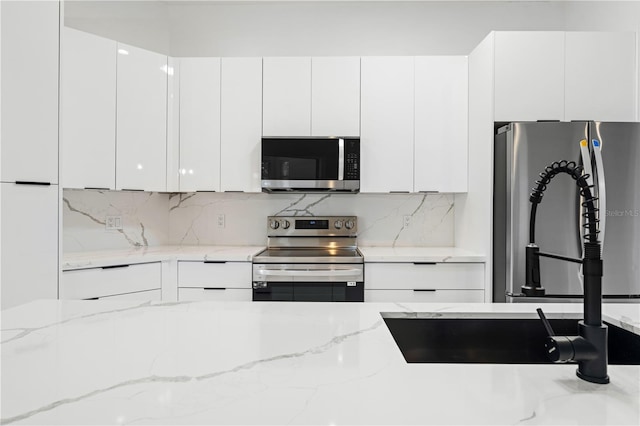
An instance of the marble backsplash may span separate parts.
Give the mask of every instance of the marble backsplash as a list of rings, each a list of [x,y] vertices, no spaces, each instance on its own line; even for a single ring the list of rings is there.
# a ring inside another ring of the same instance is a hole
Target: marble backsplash
[[[383,246],[452,246],[454,241],[454,195],[433,194],[313,194],[197,193],[193,194],[175,194],[170,197],[169,204],[170,240],[176,244],[263,245],[266,241],[266,216],[282,216],[354,215],[358,217],[358,241],[360,245]],[[225,214],[225,228],[218,227],[218,214]],[[404,216],[410,216],[410,226],[404,227]]]
[[[190,245],[262,245],[266,243],[266,217],[270,215],[289,216],[358,215],[358,242],[364,246],[454,246],[454,196],[450,194],[274,194],[252,193],[150,193],[117,191],[63,190],[63,252],[71,252],[151,246],[167,244]],[[105,230],[106,216],[122,216],[123,230]],[[218,215],[224,215],[224,226],[218,226]],[[404,226],[407,215],[410,223]]]
[[[63,216],[63,253],[98,250],[128,248],[139,246],[151,246],[169,244],[169,233],[168,194],[147,192],[87,190],[76,190],[64,189],[63,194],[62,212]],[[122,220],[122,230],[106,230],[106,216],[120,216]]]

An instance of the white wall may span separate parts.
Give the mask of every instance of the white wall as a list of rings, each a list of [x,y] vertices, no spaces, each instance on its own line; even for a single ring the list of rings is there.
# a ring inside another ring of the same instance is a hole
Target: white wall
[[[190,5],[170,5],[171,53],[176,56],[224,56],[369,55],[401,55],[468,54],[489,31],[496,28],[513,29],[532,26],[542,29],[563,25],[563,5],[547,2],[528,5],[509,2],[350,2],[238,2],[215,4],[200,1]]]
[[[170,48],[167,10],[166,3],[159,1],[106,1],[75,0],[64,2],[64,25],[129,44],[168,55]]]
[[[595,1],[589,2],[553,1],[354,1],[191,1],[67,1],[65,9],[66,25],[174,56],[377,55],[468,54],[492,30],[617,30],[640,31],[640,1]]]

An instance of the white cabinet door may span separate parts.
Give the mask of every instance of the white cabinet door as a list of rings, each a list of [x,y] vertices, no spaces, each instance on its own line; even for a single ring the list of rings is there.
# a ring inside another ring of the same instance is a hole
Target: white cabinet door
[[[221,191],[232,191],[261,192],[261,149],[262,119],[262,58],[222,58],[221,94]]]
[[[360,136],[360,57],[319,57],[312,59],[311,115],[311,136]]]
[[[414,191],[419,192],[435,191],[440,192],[467,192],[468,118],[468,64],[466,56],[428,56],[430,57],[415,57],[415,135],[414,168],[415,172]]]
[[[220,58],[181,58],[180,63],[180,130],[179,167],[180,191],[184,192],[203,191],[220,191]]]
[[[90,299],[153,290],[159,290],[161,286],[161,262],[152,262],[154,263],[116,265],[99,268],[94,268],[63,271],[60,287],[60,299]]]
[[[564,120],[564,32],[557,31],[533,32],[528,31],[516,32],[505,31],[495,33],[495,121],[515,121]]]
[[[227,302],[232,301],[251,302],[253,297],[251,289],[221,288],[179,288],[178,293],[178,301],[208,301]]]
[[[413,192],[414,102],[414,57],[363,57],[361,61],[362,72],[361,93],[361,192]]]
[[[273,57],[263,59],[263,136],[309,136],[311,132],[311,58],[305,57]]]
[[[636,121],[637,72],[636,67],[636,34],[628,32],[566,32],[565,106],[565,120]]]
[[[118,44],[117,71],[117,127],[116,188],[153,191],[166,191],[166,144],[167,102],[167,75],[169,71],[166,56],[124,44]]]
[[[178,266],[178,297],[179,301],[192,300],[233,301],[252,301],[252,264],[248,262],[213,262],[179,261]]]
[[[194,288],[237,288],[252,289],[252,264],[249,262],[217,262],[187,261],[180,261],[178,264],[178,287],[183,288],[187,287]]]
[[[58,295],[58,185],[22,185],[2,182],[1,187],[1,253],[1,275],[2,309],[4,309],[38,299],[57,299]]]
[[[116,42],[84,32],[65,27],[62,33],[61,88],[61,153],[62,157],[61,180],[63,188],[92,188],[115,189],[115,162],[116,148],[115,144],[116,114]]]
[[[6,182],[24,181],[58,183],[58,99],[59,5],[57,1],[5,1],[0,2],[1,12],[1,104],[1,181]]]
[[[484,290],[484,263],[365,263],[366,288],[370,290],[396,290],[400,289],[424,291],[429,290]]]

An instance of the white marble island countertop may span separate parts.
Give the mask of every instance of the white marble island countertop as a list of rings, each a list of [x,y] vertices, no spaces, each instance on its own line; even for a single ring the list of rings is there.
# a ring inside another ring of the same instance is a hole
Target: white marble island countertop
[[[210,302],[146,303],[103,301],[37,301],[2,312],[2,424],[361,424],[640,424],[640,366],[609,366],[610,385],[596,385],[577,379],[574,365],[425,364],[406,364],[379,312],[407,312],[407,316],[448,314],[509,313],[535,318],[535,304],[413,304],[409,305],[364,303],[216,303]],[[602,308],[606,320],[640,333],[640,305],[606,305]],[[581,312],[581,305],[546,304],[547,315]]]

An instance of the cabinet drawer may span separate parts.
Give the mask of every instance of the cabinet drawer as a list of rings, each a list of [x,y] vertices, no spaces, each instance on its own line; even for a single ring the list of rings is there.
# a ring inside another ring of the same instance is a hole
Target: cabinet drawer
[[[365,302],[372,302],[417,303],[459,303],[484,302],[484,290],[441,290],[425,291],[403,290],[365,290]]]
[[[410,290],[417,289],[438,289],[459,290],[484,289],[484,263],[478,263],[365,263],[365,289],[383,289],[387,290],[404,289]]]
[[[200,288],[179,288],[178,293],[179,301],[252,301],[252,289],[224,288],[216,288],[212,289]]]
[[[161,301],[161,290],[149,290],[147,291],[135,292],[109,296],[100,297],[99,300],[126,300],[149,301]]]
[[[179,261],[178,264],[178,287],[202,288],[213,287],[250,289],[252,284],[252,270],[250,262],[215,262],[211,263],[203,262]]]
[[[60,288],[60,299],[85,299],[152,290],[161,289],[161,266],[159,262],[145,264],[121,265],[111,267],[64,271],[62,277]]]

